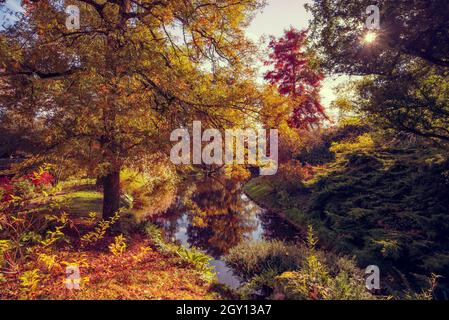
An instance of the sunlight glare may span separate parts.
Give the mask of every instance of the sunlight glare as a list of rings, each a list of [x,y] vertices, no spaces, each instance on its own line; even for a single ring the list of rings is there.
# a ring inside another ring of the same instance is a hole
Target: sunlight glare
[[[373,43],[376,39],[377,38],[377,34],[375,32],[369,31],[364,37],[363,41],[365,44],[369,44]]]

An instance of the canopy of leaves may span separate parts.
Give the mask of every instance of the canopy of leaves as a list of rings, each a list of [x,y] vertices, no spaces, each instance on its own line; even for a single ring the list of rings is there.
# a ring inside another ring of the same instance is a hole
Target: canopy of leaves
[[[1,124],[3,129],[18,130],[24,135],[32,133],[39,150],[46,156],[52,154],[63,155],[75,159],[85,167],[88,162],[92,172],[102,175],[119,168],[127,163],[139,161],[147,154],[163,151],[169,140],[168,135],[173,128],[188,125],[194,119],[220,126],[231,126],[243,118],[241,114],[256,106],[256,91],[251,79],[252,70],[248,62],[255,46],[244,37],[243,29],[249,22],[253,13],[263,5],[262,1],[255,0],[233,1],[112,1],[78,0],[66,2],[80,7],[81,26],[79,30],[68,30],[65,25],[66,16],[63,5],[58,1],[45,0],[37,2],[23,2],[25,12],[16,24],[0,33],[0,86]]]

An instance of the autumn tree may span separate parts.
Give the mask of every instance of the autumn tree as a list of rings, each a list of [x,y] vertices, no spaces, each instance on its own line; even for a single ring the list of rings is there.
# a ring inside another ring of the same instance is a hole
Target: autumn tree
[[[320,84],[323,79],[323,75],[313,66],[313,58],[306,46],[307,38],[307,32],[297,30],[293,28],[285,32],[286,33],[279,39],[272,38],[269,45],[270,51],[269,60],[265,63],[274,68],[265,74],[265,79],[272,85],[277,87],[280,95],[288,97],[291,104],[292,113],[289,122],[290,126],[300,129],[310,129],[313,125],[317,125],[323,120],[327,118],[323,107],[320,101]]]
[[[23,135],[32,135],[39,152],[35,157],[41,159],[63,155],[73,160],[74,164],[103,179],[104,195],[103,217],[108,218],[119,209],[120,189],[120,171],[127,165],[138,163],[149,156],[164,152],[169,145],[169,133],[180,126],[188,127],[194,119],[219,127],[232,126],[242,119],[242,113],[255,104],[255,87],[251,79],[253,74],[248,62],[254,47],[244,36],[243,28],[248,24],[253,12],[262,6],[261,0],[234,1],[230,0],[173,0],[169,1],[139,0],[82,0],[66,1],[65,5],[74,4],[80,8],[81,25],[79,30],[68,30],[65,23],[67,16],[60,1],[43,0],[26,3],[25,12],[17,23],[0,33],[0,84],[1,126],[5,129],[20,129]]]

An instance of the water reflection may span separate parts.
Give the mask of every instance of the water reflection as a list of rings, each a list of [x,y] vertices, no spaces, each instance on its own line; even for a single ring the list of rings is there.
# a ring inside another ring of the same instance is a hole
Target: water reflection
[[[166,238],[188,247],[193,246],[198,248],[210,255],[215,259],[211,264],[216,267],[219,281],[232,287],[238,287],[240,283],[222,260],[223,256],[227,254],[230,249],[245,241],[250,241],[262,239],[278,239],[292,241],[297,240],[299,236],[297,231],[289,224],[282,220],[277,216],[259,207],[244,194],[241,189],[241,183],[232,180],[208,178],[210,179],[195,182],[187,185],[183,193],[169,211],[158,218],[157,223],[163,227]]]

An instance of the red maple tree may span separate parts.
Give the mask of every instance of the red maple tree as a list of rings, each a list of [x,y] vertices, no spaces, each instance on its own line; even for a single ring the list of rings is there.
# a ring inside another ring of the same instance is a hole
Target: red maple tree
[[[278,92],[282,95],[290,97],[294,105],[292,114],[288,124],[292,127],[300,129],[310,129],[314,124],[318,124],[323,120],[328,119],[325,112],[323,105],[321,104],[319,91],[321,82],[324,78],[323,74],[311,66],[310,57],[307,53],[305,48],[307,39],[307,30],[298,31],[293,28],[286,31],[280,39],[272,38],[269,45],[271,51],[268,61],[264,64],[273,66],[273,69],[265,74],[265,79],[271,84],[277,86]]]

